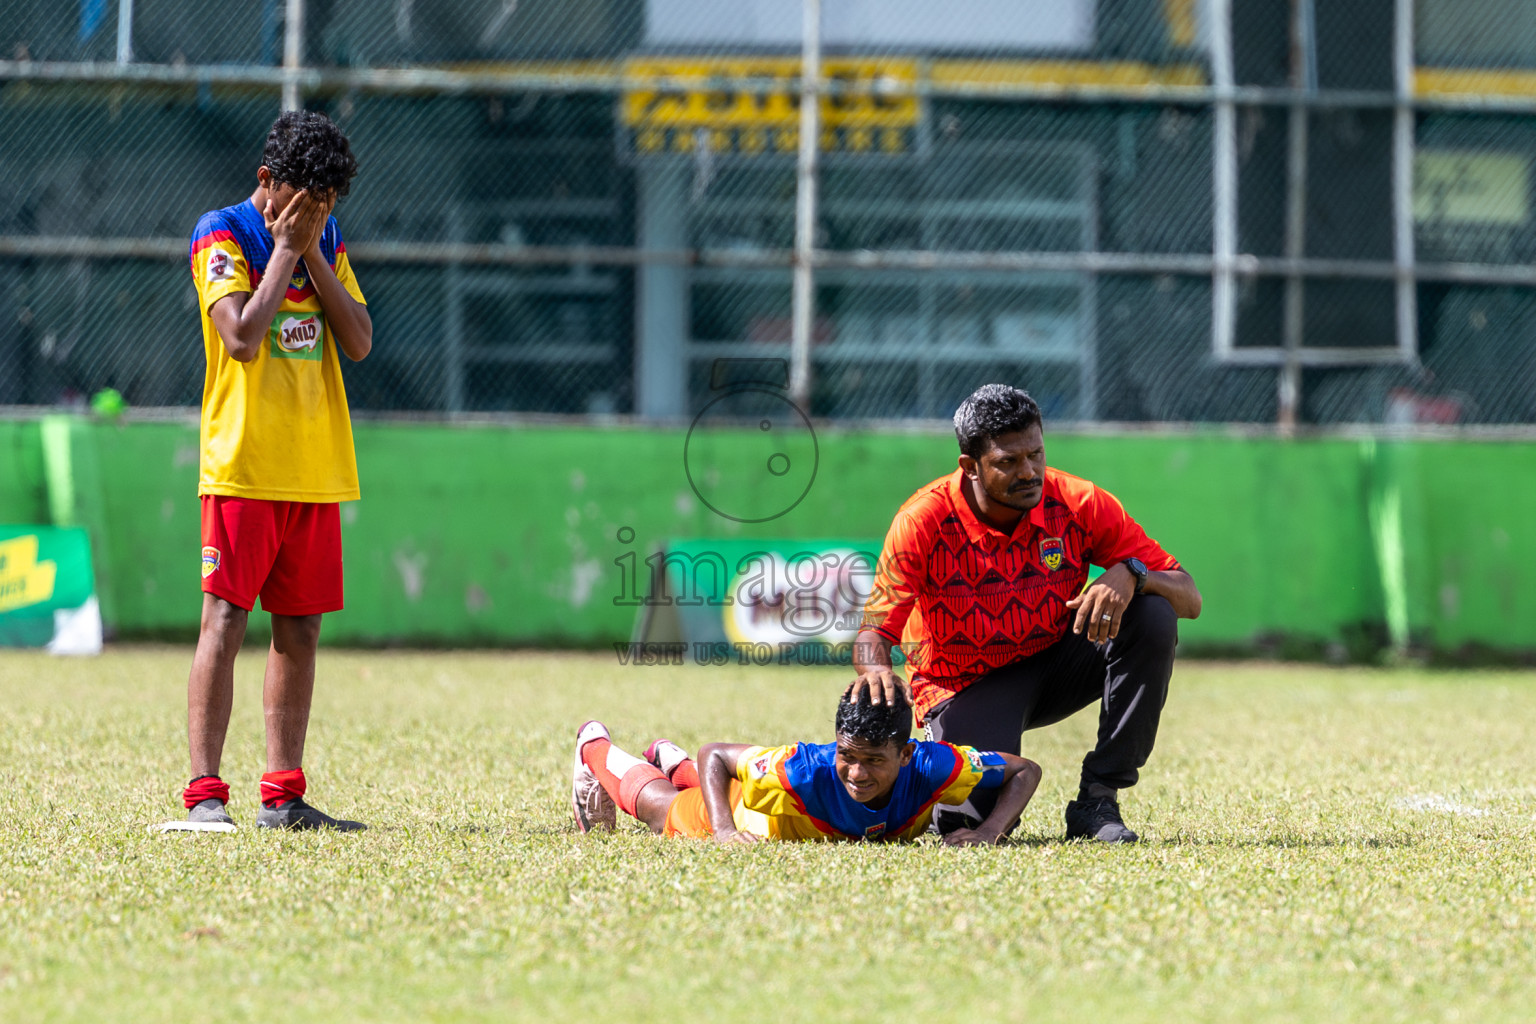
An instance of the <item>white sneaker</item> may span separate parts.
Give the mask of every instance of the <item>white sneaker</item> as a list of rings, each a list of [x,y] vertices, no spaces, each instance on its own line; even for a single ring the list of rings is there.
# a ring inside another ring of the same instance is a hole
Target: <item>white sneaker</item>
[[[616,826],[616,808],[612,799],[603,788],[595,774],[582,760],[581,752],[586,743],[598,738],[609,739],[605,725],[596,721],[588,721],[578,731],[575,748],[572,791],[572,804],[573,816],[580,832],[586,833],[596,829],[613,830]]]
[[[684,760],[689,759],[690,755],[680,746],[665,738],[661,738],[654,741],[646,750],[643,755],[644,760],[661,770],[670,780],[673,770]]]

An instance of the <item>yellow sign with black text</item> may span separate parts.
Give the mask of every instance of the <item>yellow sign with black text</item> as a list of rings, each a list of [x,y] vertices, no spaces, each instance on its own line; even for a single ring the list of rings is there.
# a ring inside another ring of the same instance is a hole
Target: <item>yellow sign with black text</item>
[[[625,62],[625,77],[644,83],[625,92],[621,103],[620,122],[628,131],[631,151],[640,155],[699,152],[793,155],[799,147],[798,58],[633,58]],[[915,59],[887,58],[831,58],[824,62],[823,73],[832,86],[821,99],[821,148],[826,151],[878,154],[906,153],[915,147],[915,132],[921,120],[921,104],[914,91],[918,70]]]

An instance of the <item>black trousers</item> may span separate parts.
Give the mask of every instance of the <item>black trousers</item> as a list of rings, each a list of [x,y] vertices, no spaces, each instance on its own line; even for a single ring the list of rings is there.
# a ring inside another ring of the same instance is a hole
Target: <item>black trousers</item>
[[[1152,751],[1171,676],[1177,639],[1177,616],[1166,598],[1143,594],[1132,599],[1123,616],[1119,635],[1099,645],[1069,631],[1048,649],[989,672],[934,710],[925,724],[930,739],[1019,755],[1023,731],[1051,725],[1096,702],[1101,704],[1097,744],[1082,761],[1082,786],[1097,783],[1117,790],[1133,786]],[[995,793],[975,793],[971,805],[984,817],[995,801]]]

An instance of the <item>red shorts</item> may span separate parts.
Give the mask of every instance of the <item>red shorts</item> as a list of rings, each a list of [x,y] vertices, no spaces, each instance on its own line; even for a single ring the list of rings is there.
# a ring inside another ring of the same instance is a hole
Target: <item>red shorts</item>
[[[262,610],[275,614],[293,616],[319,614],[343,608],[342,553],[339,504],[263,500],[217,495],[201,496],[202,589],[250,612],[260,596]]]

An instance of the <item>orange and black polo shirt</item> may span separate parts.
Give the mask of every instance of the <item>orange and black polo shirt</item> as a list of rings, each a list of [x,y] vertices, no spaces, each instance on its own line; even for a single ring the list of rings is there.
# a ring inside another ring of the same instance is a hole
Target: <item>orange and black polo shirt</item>
[[[1135,556],[1154,571],[1179,570],[1181,565],[1144,532],[1113,495],[1090,482],[1047,467],[1040,501],[1008,535],[978,520],[960,489],[968,484],[960,469],[921,488],[900,508],[887,535],[862,625],[906,650],[915,708],[920,719],[986,672],[1037,653],[1059,640],[1070,627],[1072,614],[1064,604],[1086,587],[1090,564],[1108,567]]]

